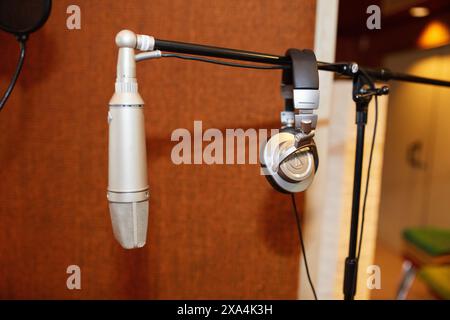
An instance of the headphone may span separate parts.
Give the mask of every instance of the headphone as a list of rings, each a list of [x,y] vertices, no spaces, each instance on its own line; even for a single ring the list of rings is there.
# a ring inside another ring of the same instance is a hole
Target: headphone
[[[260,156],[262,171],[271,185],[278,191],[284,193],[293,193],[305,191],[312,182],[318,167],[319,160],[316,146],[313,139],[318,117],[313,112],[319,107],[319,78],[316,58],[314,52],[310,50],[289,49],[285,54],[292,60],[292,68],[283,70],[281,88],[282,95],[285,100],[285,111],[281,112],[281,131],[270,138],[261,150]]]

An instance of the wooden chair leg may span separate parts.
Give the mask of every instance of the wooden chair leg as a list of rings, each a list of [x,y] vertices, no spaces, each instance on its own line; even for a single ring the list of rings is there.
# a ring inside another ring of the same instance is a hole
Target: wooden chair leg
[[[406,300],[409,291],[415,278],[416,273],[416,269],[412,262],[406,259],[403,263],[402,268],[402,274],[401,281],[398,288],[397,293],[396,299],[399,300]]]

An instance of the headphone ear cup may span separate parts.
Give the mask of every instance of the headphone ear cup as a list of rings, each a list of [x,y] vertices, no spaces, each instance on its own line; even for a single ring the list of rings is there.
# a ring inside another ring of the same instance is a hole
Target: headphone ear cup
[[[290,194],[292,193],[286,190],[285,190],[279,186],[271,174],[265,174],[264,176],[271,186],[277,191],[284,194]],[[295,134],[295,129],[290,127],[288,127],[280,129],[280,132],[285,132],[293,134]],[[260,165],[263,169],[267,167],[263,164]],[[271,139],[273,136],[269,138]],[[266,145],[264,147],[267,145],[267,142]]]
[[[317,168],[318,158],[315,150],[301,151],[296,154],[294,159],[288,160],[290,162],[284,162],[281,168],[278,163],[283,152],[291,152],[295,151],[295,130],[283,130],[283,131],[271,137],[267,142],[261,152],[261,166],[268,181],[276,191],[286,194],[301,192],[305,190],[312,182]]]
[[[271,186],[277,191],[281,193],[287,194],[291,194],[292,192],[287,191],[283,189],[278,185],[273,177],[274,176],[269,175],[265,175],[265,177]],[[262,165],[261,165],[262,167],[264,166]]]

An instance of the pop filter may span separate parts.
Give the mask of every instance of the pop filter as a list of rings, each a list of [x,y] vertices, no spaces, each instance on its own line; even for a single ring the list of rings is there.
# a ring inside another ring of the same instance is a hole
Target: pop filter
[[[26,46],[26,41],[29,34],[37,30],[43,26],[49,17],[51,9],[51,0],[0,0],[0,29],[15,35],[20,45],[20,53],[18,62],[14,73],[9,85],[0,101],[0,111],[2,110],[12,91],[22,68],[25,56]]]
[[[0,29],[18,36],[28,35],[30,33],[35,31],[44,25],[48,18],[51,10],[51,0],[0,0]]]

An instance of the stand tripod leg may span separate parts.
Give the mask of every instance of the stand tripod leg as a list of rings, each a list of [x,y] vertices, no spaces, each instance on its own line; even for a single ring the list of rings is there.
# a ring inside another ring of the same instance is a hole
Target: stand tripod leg
[[[415,267],[411,261],[406,260],[403,262],[402,269],[402,278],[400,284],[398,288],[396,299],[399,300],[406,300],[408,292],[411,287],[415,277],[416,271]]]

